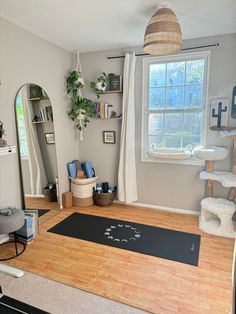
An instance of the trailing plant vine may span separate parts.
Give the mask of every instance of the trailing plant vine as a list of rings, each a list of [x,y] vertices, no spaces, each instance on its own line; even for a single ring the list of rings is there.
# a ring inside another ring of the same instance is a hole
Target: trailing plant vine
[[[74,71],[70,72],[66,80],[66,84],[67,94],[69,94],[71,98],[71,109],[68,113],[68,117],[73,121],[79,120],[76,126],[81,132],[83,128],[87,127],[87,125],[90,121],[89,118],[93,117],[94,112],[94,108],[93,103],[91,100],[82,97],[81,90],[84,86],[84,83],[81,77],[81,73],[78,71]]]

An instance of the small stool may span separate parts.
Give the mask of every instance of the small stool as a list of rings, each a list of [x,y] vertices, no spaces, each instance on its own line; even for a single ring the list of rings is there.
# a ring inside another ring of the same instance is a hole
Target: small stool
[[[220,198],[213,198],[209,197],[202,200],[201,203],[201,213],[199,219],[199,225],[200,229],[208,233],[215,235],[236,238],[236,232],[234,229],[234,225],[232,221],[232,216],[235,211],[236,207],[234,203],[226,199]]]
[[[12,259],[20,255],[24,252],[26,247],[25,243],[21,242],[22,241],[17,240],[16,231],[20,229],[20,228],[24,226],[25,219],[24,218],[24,211],[20,209],[15,209],[15,212],[11,215],[10,216],[0,215],[0,234],[5,234],[14,233],[14,240],[12,240],[5,242],[1,244],[0,245],[1,246],[11,243],[14,243],[15,247],[16,254],[13,256],[5,258],[1,258],[0,261],[4,261]],[[23,247],[23,248],[19,253],[18,249],[17,244],[20,243]]]

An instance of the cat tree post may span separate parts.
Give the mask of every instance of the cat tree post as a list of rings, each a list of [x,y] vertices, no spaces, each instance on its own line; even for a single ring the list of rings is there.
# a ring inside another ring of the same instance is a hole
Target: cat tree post
[[[207,197],[213,197],[213,191],[214,181],[212,180],[207,180]],[[205,165],[206,170],[208,173],[212,173],[213,172],[214,162],[215,161],[210,160],[206,160]]]

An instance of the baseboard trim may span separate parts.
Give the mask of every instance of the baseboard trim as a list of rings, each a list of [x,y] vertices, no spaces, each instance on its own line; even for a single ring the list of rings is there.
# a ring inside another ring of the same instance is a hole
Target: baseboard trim
[[[200,210],[198,211],[189,210],[176,208],[168,207],[157,205],[150,204],[139,202],[134,202],[131,204],[125,204],[127,205],[141,207],[145,207],[154,209],[159,210],[176,213],[180,214],[184,214],[198,216],[200,215]],[[124,203],[117,200],[114,200],[114,203],[124,204]]]

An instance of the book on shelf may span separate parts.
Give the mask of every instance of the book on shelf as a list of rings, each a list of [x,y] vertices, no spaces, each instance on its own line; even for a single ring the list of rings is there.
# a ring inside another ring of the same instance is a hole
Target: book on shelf
[[[47,106],[42,108],[41,108],[39,112],[38,116],[35,116],[32,122],[53,122],[53,117],[52,106]]]
[[[98,102],[94,104],[94,108],[95,118],[106,119],[112,118],[113,106],[110,104],[109,104],[102,102]]]

